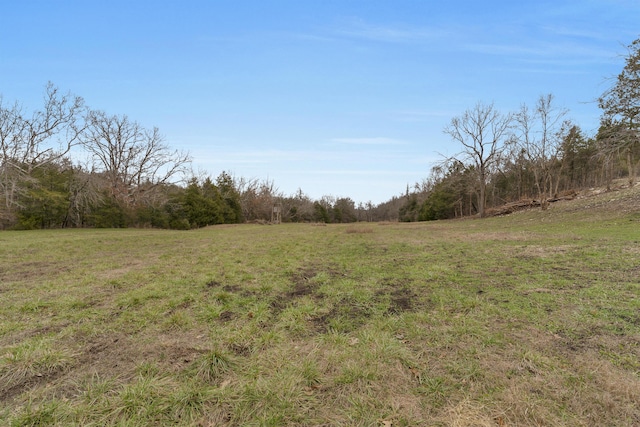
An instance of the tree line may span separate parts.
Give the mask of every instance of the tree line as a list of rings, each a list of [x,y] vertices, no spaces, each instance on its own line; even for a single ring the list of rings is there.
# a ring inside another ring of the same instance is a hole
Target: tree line
[[[314,201],[300,190],[293,196],[284,196],[272,182],[234,177],[225,171],[215,178],[207,176],[193,176],[190,154],[170,148],[157,128],[148,129],[124,115],[112,115],[88,108],[81,97],[63,93],[50,82],[45,88],[42,109],[27,111],[18,103],[6,104],[0,96],[0,229],[24,229],[82,227],[153,227],[183,229],[250,221],[267,222],[272,219],[274,205],[280,208],[282,222],[347,222],[373,220],[371,203],[356,205],[352,199],[327,196]]]
[[[568,111],[557,107],[551,94],[540,97],[533,106],[522,105],[517,112],[502,113],[492,104],[479,103],[451,121],[443,130],[461,150],[433,167],[429,177],[403,194],[378,205],[355,202],[347,197],[324,196],[314,201],[299,189],[294,195],[283,195],[272,181],[234,177],[224,171],[217,177],[193,176],[190,154],[170,148],[157,128],[148,129],[124,115],[113,115],[87,107],[81,97],[62,93],[50,82],[45,89],[42,108],[28,113],[19,103],[6,104],[0,95],[0,229],[18,229],[84,227],[153,227],[187,229],[216,224],[271,221],[276,206],[285,222],[419,221],[443,219],[474,215],[485,216],[497,207],[518,200],[528,200],[546,209],[550,200],[581,189],[601,185],[610,187],[614,179],[625,178],[633,185],[640,156],[640,43],[640,38],[629,45],[624,67],[611,86],[597,101],[602,111],[600,127],[596,135],[586,136],[578,125],[568,120]]]
[[[399,211],[399,220],[404,221],[433,220],[475,215],[486,216],[494,209],[514,201],[527,201],[546,210],[550,201],[582,189],[597,186],[605,186],[609,190],[615,179],[626,178],[630,186],[634,185],[640,150],[640,38],[629,45],[624,67],[611,86],[596,100],[602,112],[597,135],[586,136],[579,126],[567,119],[568,111],[557,107],[551,94],[541,96],[532,107],[523,104],[517,112],[502,113],[492,104],[479,103],[451,121],[444,131],[461,149],[458,153],[445,159],[432,169],[430,177],[405,195],[405,200]]]

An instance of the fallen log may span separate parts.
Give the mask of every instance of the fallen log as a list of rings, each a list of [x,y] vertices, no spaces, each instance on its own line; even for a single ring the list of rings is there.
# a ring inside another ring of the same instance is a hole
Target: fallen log
[[[486,211],[486,216],[498,216],[507,215],[519,211],[538,207],[542,206],[540,200],[532,199],[522,199],[517,201],[508,203],[499,207],[491,208]],[[561,196],[550,198],[546,200],[549,203],[554,203],[559,201],[575,199],[576,195],[575,191]]]

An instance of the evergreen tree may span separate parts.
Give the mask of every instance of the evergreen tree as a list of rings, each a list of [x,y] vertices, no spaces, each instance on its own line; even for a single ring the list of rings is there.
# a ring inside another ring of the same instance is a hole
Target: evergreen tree
[[[618,76],[614,85],[599,98],[599,105],[603,112],[600,137],[608,142],[602,148],[611,151],[620,150],[624,152],[627,162],[629,184],[634,184],[635,176],[635,157],[639,156],[640,146],[640,39],[636,39],[628,47],[629,52],[625,60],[625,65]]]
[[[243,219],[242,214],[241,196],[235,185],[232,177],[227,173],[223,171],[216,180],[218,190],[224,203],[223,215],[225,223],[241,223]]]

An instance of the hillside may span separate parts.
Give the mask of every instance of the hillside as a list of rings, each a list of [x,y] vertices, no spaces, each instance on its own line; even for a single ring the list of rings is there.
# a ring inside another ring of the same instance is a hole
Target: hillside
[[[577,200],[572,203],[565,203],[560,205],[559,209],[567,212],[591,210],[598,211],[607,211],[619,215],[625,215],[631,213],[635,213],[640,211],[640,182],[631,187],[624,181],[620,180],[615,182],[610,191],[603,188],[584,190],[577,195]]]
[[[572,191],[550,200],[552,208],[550,212],[559,213],[589,211],[622,215],[640,210],[640,181],[631,188],[626,180],[616,180],[609,189],[603,188],[592,188],[583,190],[579,192]],[[539,201],[532,199],[525,199],[500,206],[488,210],[488,216],[501,216],[523,211],[540,210]]]

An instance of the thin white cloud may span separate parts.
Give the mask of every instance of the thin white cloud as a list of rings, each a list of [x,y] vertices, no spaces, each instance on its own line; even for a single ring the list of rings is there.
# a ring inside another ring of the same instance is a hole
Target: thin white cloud
[[[317,42],[334,42],[338,40],[334,37],[323,35],[308,33],[289,33],[289,36],[295,39],[304,41]]]
[[[510,56],[522,61],[544,63],[556,61],[566,65],[572,62],[587,63],[597,63],[610,62],[612,57],[611,51],[604,49],[589,47],[579,43],[547,43],[543,42],[531,44],[523,43],[502,44],[498,43],[478,43],[466,44],[463,49],[470,52],[490,55],[503,56]]]
[[[320,169],[318,170],[292,170],[287,172],[294,174],[303,173],[309,175],[316,175],[347,176],[413,176],[424,172],[421,170],[416,171],[406,170],[383,170],[379,169],[371,170],[349,169]]]
[[[448,118],[452,117],[455,113],[441,109],[439,110],[410,110],[394,111],[390,113],[393,120],[401,122],[427,122],[436,119]]]
[[[371,145],[380,146],[397,145],[401,145],[405,143],[400,140],[391,138],[381,137],[364,137],[362,138],[335,138],[331,139],[331,142],[342,144],[351,145]]]
[[[554,36],[584,38],[603,41],[610,39],[610,33],[604,33],[601,31],[581,29],[570,28],[565,26],[557,26],[550,25],[542,27],[542,30],[552,34]]]
[[[452,36],[452,30],[435,27],[428,28],[426,27],[416,27],[384,24],[386,25],[368,23],[361,19],[353,19],[344,22],[338,28],[334,28],[332,32],[338,35],[375,41],[394,43],[412,43],[430,41],[441,39]]]
[[[294,162],[308,159],[313,157],[312,151],[288,150],[258,150],[232,151],[227,151],[213,147],[209,150],[199,149],[194,152],[194,158],[196,162],[203,162],[215,164],[222,164],[231,163],[240,165],[245,164],[267,164],[275,162]]]

